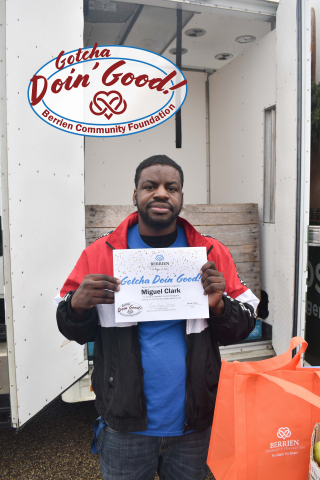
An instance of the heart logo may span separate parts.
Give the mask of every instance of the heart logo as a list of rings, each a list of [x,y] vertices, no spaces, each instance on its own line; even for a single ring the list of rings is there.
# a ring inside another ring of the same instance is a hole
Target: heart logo
[[[280,427],[277,433],[277,437],[284,440],[285,439],[290,437],[291,436],[291,432],[288,427]]]

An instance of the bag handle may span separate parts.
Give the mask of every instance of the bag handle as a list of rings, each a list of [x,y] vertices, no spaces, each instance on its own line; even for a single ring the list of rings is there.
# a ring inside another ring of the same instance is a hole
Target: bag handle
[[[298,336],[291,339],[289,349],[284,353],[278,356],[273,357],[268,359],[257,362],[237,362],[232,364],[235,372],[242,374],[260,373],[282,369],[289,369],[294,370],[299,362],[301,356],[305,351],[308,345],[306,341],[301,337]],[[301,348],[295,356],[293,360],[292,356],[292,351],[300,345],[301,343]]]
[[[262,373],[257,374],[263,377],[282,388],[286,392],[291,394],[315,406],[315,407],[320,408],[320,397],[311,392],[303,387],[300,386],[283,379],[266,374]],[[319,372],[313,372],[320,378]]]
[[[293,351],[296,348],[301,344],[302,344],[300,349],[298,353],[301,354],[305,352],[308,345],[308,344],[302,337],[296,336],[298,337],[293,337],[290,342],[290,345],[289,350]]]

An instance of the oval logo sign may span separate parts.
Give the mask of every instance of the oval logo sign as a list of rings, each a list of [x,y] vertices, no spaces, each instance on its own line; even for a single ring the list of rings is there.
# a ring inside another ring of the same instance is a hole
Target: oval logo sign
[[[129,135],[141,132],[156,127],[170,118],[180,109],[186,98],[187,92],[187,81],[181,71],[168,59],[147,50],[124,46],[99,46],[95,43],[94,47],[67,52],[61,51],[58,56],[39,69],[30,81],[28,89],[28,100],[33,111],[46,123],[65,132],[79,135],[101,137]]]
[[[143,309],[141,305],[137,303],[133,302],[127,302],[118,307],[118,313],[125,316],[133,316],[139,314]]]

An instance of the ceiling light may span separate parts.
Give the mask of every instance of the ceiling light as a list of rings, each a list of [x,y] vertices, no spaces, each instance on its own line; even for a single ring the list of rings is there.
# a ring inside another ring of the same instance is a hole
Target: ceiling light
[[[228,60],[234,57],[233,56],[233,55],[229,53],[222,53],[217,55],[214,57],[218,60]]]
[[[250,43],[255,41],[256,39],[256,37],[252,35],[244,35],[236,38],[235,41],[239,43]]]
[[[206,31],[204,29],[198,28],[191,28],[193,29],[189,29],[184,32],[185,34],[186,35],[190,37],[198,37],[202,36],[206,34]]]
[[[176,48],[172,48],[169,50],[169,54],[170,53],[174,55],[176,54]],[[182,47],[181,52],[182,55],[188,52],[189,51],[185,48],[183,48]]]

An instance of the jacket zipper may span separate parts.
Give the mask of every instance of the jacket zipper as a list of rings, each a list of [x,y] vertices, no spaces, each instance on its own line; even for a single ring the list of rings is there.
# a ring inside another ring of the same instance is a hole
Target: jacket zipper
[[[189,419],[188,414],[189,414],[189,410],[188,399],[189,401],[188,392],[188,384],[190,383],[189,380],[189,371],[187,362],[189,350],[189,339],[187,333],[185,333],[185,335],[187,346],[186,365],[187,372],[186,385],[186,422],[184,426],[184,429],[183,434],[190,430],[190,426],[188,424]],[[186,321],[186,329],[187,327],[187,319]]]
[[[207,252],[207,257],[209,255],[213,248],[213,246],[212,244]]]
[[[115,250],[115,248],[106,241],[105,243],[113,250]]]
[[[143,375],[143,370],[141,352],[140,344],[139,339],[139,323],[137,323],[137,338],[136,336],[135,340],[137,343],[137,348],[139,357],[138,360],[138,367],[140,375],[140,382],[141,396],[143,412],[147,419],[146,399],[144,394],[144,390],[143,383],[144,382]],[[112,250],[116,250],[117,249],[107,242],[105,242]],[[126,248],[129,248],[128,244]]]
[[[186,362],[187,370],[186,389],[186,422],[184,426],[184,430],[183,433],[184,435],[187,431],[191,430],[190,425],[189,427],[188,422],[190,423],[190,416],[188,419],[189,408],[188,399],[189,401],[188,392],[188,385],[191,384],[191,380],[189,378],[189,371],[188,367],[187,360],[189,349],[189,339],[187,333],[188,332],[185,332],[185,336],[187,344],[187,351]],[[207,258],[213,248],[213,245],[211,245],[207,252]],[[186,321],[186,329],[187,327],[187,319]]]

